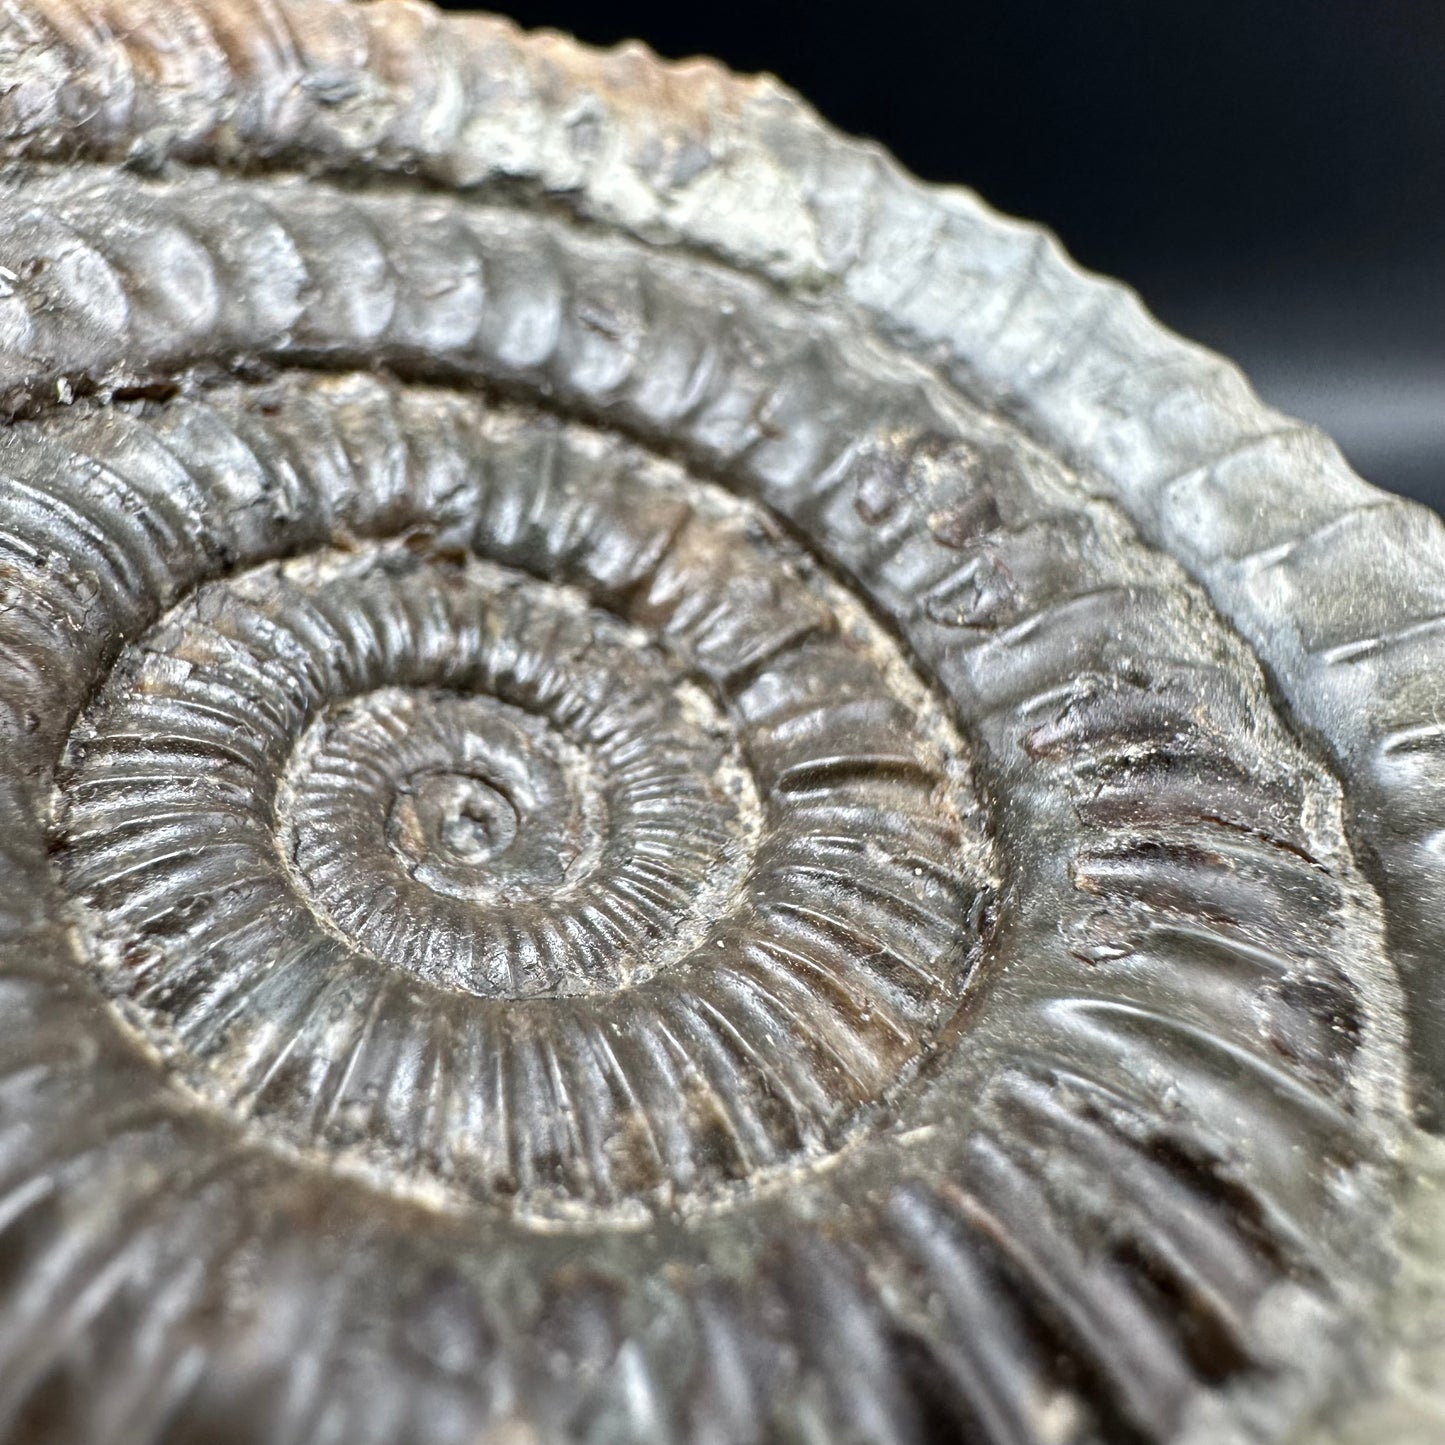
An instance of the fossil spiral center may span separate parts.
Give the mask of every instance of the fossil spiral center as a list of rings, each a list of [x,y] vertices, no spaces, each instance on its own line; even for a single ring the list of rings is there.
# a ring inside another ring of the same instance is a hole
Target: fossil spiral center
[[[56,853],[107,988],[199,1091],[244,1117],[262,1117],[296,1142],[358,1151],[387,1170],[424,1171],[474,1195],[604,1201],[718,1185],[836,1147],[856,1114],[907,1083],[954,1007],[971,969],[983,870],[964,746],[894,646],[837,587],[800,569],[753,514],[700,493],[692,518],[644,504],[581,513],[598,539],[559,533],[556,559],[483,537],[464,561],[389,540],[258,565],[202,584],[123,651],[74,731],[58,776]],[[646,558],[646,585],[617,586],[618,556]]]
[[[392,946],[375,922],[379,903],[412,883],[432,894],[466,902],[480,912],[542,898],[594,867],[607,822],[595,751],[571,743],[543,719],[495,698],[387,688],[326,711],[293,756],[279,802],[286,850],[316,904],[366,945],[385,953]],[[377,868],[393,876],[391,891],[375,882]],[[374,869],[353,866],[376,852]]]
[[[444,865],[426,863],[428,847],[467,867],[486,862],[509,847],[516,837],[518,825],[517,806],[505,790],[485,778],[449,773],[427,774],[399,798],[392,814],[391,833],[394,848],[415,861],[417,873],[438,877]]]

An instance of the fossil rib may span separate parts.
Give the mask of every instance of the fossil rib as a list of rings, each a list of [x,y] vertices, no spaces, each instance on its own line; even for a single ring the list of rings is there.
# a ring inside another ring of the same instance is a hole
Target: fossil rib
[[[1445,875],[1438,863],[1439,524],[1353,479],[1325,441],[1262,410],[1232,368],[1162,333],[1123,291],[1079,275],[1039,233],[901,176],[883,155],[830,133],[779,87],[390,0],[23,0],[0,12],[0,992],[0,1435],[28,1442],[975,1440],[993,1445],[1292,1440],[1385,1375],[1401,1171],[1445,1062],[1429,971],[1445,937]]]

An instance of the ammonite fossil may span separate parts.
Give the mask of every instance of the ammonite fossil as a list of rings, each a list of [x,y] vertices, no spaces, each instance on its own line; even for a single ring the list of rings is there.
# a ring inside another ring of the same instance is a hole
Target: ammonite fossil
[[[11,0],[0,23],[0,1435],[26,1445],[958,1441],[990,1445],[1298,1440],[1325,1426],[1429,1433],[1431,1203],[1445,1055],[1438,963],[1445,940],[1445,546],[1436,520],[1357,481],[1324,438],[1263,409],[1232,367],[1160,331],[1126,291],[1079,274],[1042,233],[904,177],[878,150],[836,137],[779,86],[384,0]]]

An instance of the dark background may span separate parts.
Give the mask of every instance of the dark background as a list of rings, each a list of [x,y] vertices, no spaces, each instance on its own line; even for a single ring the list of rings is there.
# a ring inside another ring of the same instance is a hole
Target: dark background
[[[842,129],[881,140],[922,177],[967,183],[1000,208],[1049,224],[1083,264],[1132,282],[1164,322],[1238,359],[1268,400],[1331,431],[1366,478],[1445,508],[1445,0],[890,0],[869,5],[788,0],[501,0],[522,25],[550,25],[603,45],[636,35],[669,57],[709,52],[740,71],[772,70]]]

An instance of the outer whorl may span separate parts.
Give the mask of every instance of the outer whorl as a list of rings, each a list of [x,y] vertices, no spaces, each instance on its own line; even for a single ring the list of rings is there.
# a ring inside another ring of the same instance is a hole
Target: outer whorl
[[[0,1433],[18,1443],[958,1441],[995,1445],[1293,1440],[1390,1372],[1400,1162],[1438,1108],[1445,1035],[1428,972],[1445,939],[1440,694],[1445,545],[1433,518],[1352,478],[1326,440],[1263,409],[1230,366],[1159,331],[1125,291],[1078,274],[1043,234],[905,178],[878,152],[834,136],[779,87],[387,0],[16,0],[0,18],[0,1220]]]

